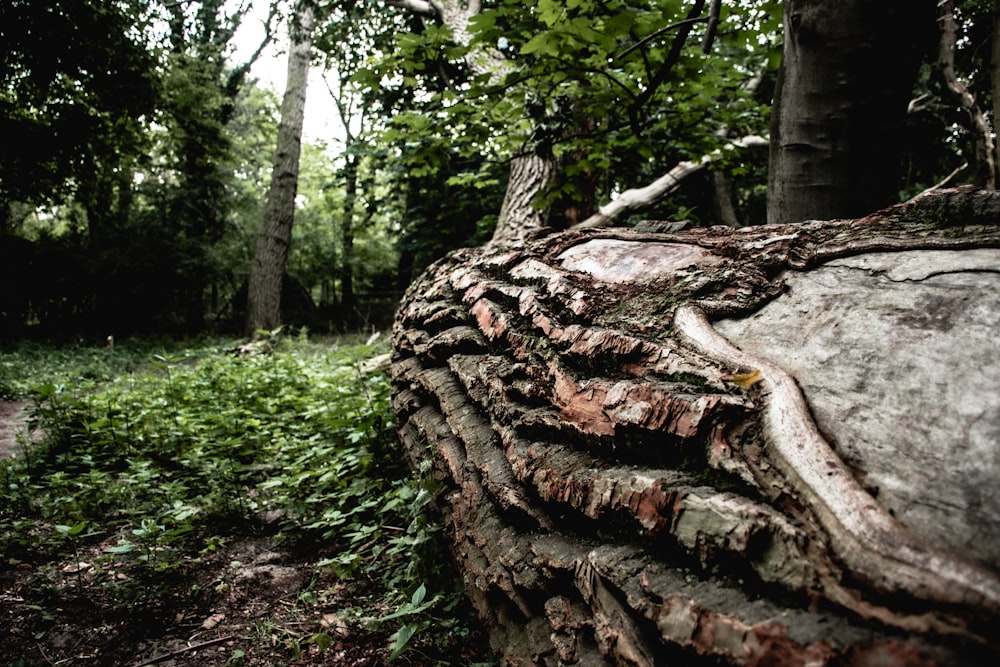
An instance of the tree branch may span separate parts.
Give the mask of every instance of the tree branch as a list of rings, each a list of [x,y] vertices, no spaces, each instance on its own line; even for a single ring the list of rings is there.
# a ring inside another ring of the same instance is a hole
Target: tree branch
[[[253,65],[259,58],[263,51],[274,39],[274,27],[273,23],[278,14],[278,2],[272,0],[264,26],[265,33],[263,38],[249,58],[231,71],[228,77],[225,89],[229,95],[235,97],[236,93]]]
[[[441,8],[439,3],[428,0],[384,0],[386,5],[411,11],[424,16],[433,17],[440,17],[442,13]]]
[[[995,150],[990,124],[971,91],[958,79],[955,71],[954,54],[957,37],[957,27],[954,14],[954,1],[948,0],[941,3],[942,15],[939,20],[941,33],[938,56],[938,63],[946,90],[950,92],[955,101],[969,116],[971,127],[969,128],[974,138],[974,165],[976,185],[990,189],[996,189],[996,167],[994,158]]]
[[[335,105],[339,117],[344,128],[345,138],[345,149],[349,150],[355,142],[357,138],[353,132],[351,124],[355,116],[353,108],[353,96],[347,95],[348,100],[345,102],[344,86],[342,80],[336,91],[330,84],[325,72],[322,77],[323,82]],[[364,120],[362,111],[361,117],[362,133]]]
[[[576,230],[597,227],[608,226],[628,213],[652,204],[679,187],[681,180],[723,157],[726,152],[734,149],[769,145],[768,139],[755,135],[750,135],[734,141],[696,160],[680,162],[668,172],[649,185],[641,188],[627,190],[613,201],[601,207],[597,213],[570,229]]]
[[[967,162],[965,162],[954,170],[938,183],[927,188],[905,202],[907,203],[911,203],[947,186],[952,179],[969,166]]]
[[[657,30],[643,38],[620,53],[613,57],[614,60],[618,60],[629,54],[633,51],[642,47],[663,34],[672,30],[703,22],[707,22],[710,17],[696,17],[685,19],[671,24]]]
[[[721,0],[712,0],[706,31],[703,41],[702,48],[704,54],[709,55],[716,33],[718,24],[720,19],[721,7]]]
[[[629,113],[633,129],[637,136],[641,136],[641,129],[638,118],[639,111],[652,97],[663,83],[667,81],[673,68],[679,60],[684,45],[695,23],[709,20],[705,17],[699,17],[704,6],[704,0],[696,0],[689,12],[687,20],[678,23],[679,29],[672,42],[671,47],[664,61],[658,70],[649,81],[647,87],[629,107]]]

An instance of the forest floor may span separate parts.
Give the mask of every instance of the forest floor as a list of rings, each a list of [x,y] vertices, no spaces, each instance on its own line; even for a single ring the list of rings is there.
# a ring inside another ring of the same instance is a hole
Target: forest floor
[[[395,610],[373,608],[375,585],[365,579],[343,580],[330,573],[317,572],[312,565],[328,554],[276,545],[265,535],[227,537],[213,553],[179,554],[189,564],[182,575],[163,580],[155,590],[136,590],[134,599],[123,600],[108,583],[129,577],[103,556],[112,544],[92,544],[61,562],[33,563],[5,559],[0,564],[0,667],[39,667],[62,665],[190,667],[215,666],[238,667],[339,665],[344,667],[388,665],[390,630],[370,622]],[[483,630],[470,621],[470,629],[433,643],[417,637],[393,665],[492,665]],[[13,456],[21,450],[15,435],[25,429],[24,403],[0,402],[0,456]]]
[[[26,433],[27,423],[27,416],[23,410],[30,404],[26,401],[0,401],[0,459],[12,456],[18,451],[17,437],[18,433]]]

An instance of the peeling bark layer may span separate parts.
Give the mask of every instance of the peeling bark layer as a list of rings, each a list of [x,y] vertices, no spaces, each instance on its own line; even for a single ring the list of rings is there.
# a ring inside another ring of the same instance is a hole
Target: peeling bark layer
[[[1000,649],[995,633],[1000,621],[1000,556],[988,540],[973,557],[942,537],[948,525],[931,537],[875,494],[857,466],[817,423],[799,383],[782,364],[739,349],[712,325],[721,318],[745,318],[785,292],[792,278],[844,256],[864,260],[876,251],[1000,248],[1000,194],[950,190],[862,219],[740,229],[718,228],[665,233],[616,230],[560,233],[454,253],[413,284],[396,318],[393,367],[394,401],[402,441],[415,467],[428,460],[441,484],[439,503],[469,595],[490,629],[493,647],[509,665],[804,665],[917,665],[994,664]],[[997,524],[989,508],[980,513],[987,529]],[[987,253],[979,270],[1000,270]],[[997,347],[965,352],[997,356]],[[899,451],[899,466],[907,465],[908,451]],[[953,463],[943,451],[939,465]]]

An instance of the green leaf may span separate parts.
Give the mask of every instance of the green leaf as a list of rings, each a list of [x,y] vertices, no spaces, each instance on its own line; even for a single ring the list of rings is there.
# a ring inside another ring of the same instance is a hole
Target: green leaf
[[[244,651],[236,648],[225,664],[226,667],[243,667],[246,663],[246,657]]]
[[[317,648],[318,653],[322,654],[329,648],[333,641],[330,635],[324,632],[315,634],[309,639],[310,643],[314,644]]]
[[[496,16],[493,12],[483,11],[468,18],[468,25],[470,32],[474,34],[484,32],[493,28],[496,22]]]
[[[395,634],[395,640],[392,646],[392,649],[388,658],[388,662],[392,662],[404,652],[415,634],[419,631],[420,627],[416,624],[408,624],[401,627]]]
[[[136,545],[132,543],[126,542],[122,542],[117,545],[105,549],[106,553],[119,554],[123,554],[132,552],[136,549]]]
[[[82,521],[71,526],[63,525],[56,525],[55,528],[57,532],[64,536],[71,537],[79,535],[83,531],[86,526],[86,522]]]
[[[525,44],[521,48],[520,53],[526,55],[538,52],[543,55],[547,55],[552,53],[554,49],[552,34],[548,32],[541,32],[533,37]]]
[[[426,588],[425,584],[421,583],[421,585],[416,589],[412,595],[411,600],[411,605],[418,606],[423,601],[426,595]]]
[[[556,0],[539,0],[536,10],[541,21],[550,27],[554,25],[562,16],[564,10]]]

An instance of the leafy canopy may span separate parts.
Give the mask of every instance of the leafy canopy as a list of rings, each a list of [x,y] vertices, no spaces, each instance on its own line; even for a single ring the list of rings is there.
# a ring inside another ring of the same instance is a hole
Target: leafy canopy
[[[148,19],[142,7],[146,3],[85,0],[69,3],[54,0],[8,0],[0,4],[0,43],[4,44],[0,68],[0,166],[0,216],[7,217],[10,202],[46,203],[90,180],[98,163],[117,164],[120,156],[138,153],[143,127],[154,109],[157,87],[154,56],[144,42],[142,28]]]
[[[395,114],[384,138],[404,145],[403,159],[416,174],[441,167],[442,145],[467,157],[488,154],[493,161],[531,152],[555,156],[563,161],[563,197],[580,196],[580,176],[589,178],[601,198],[609,198],[617,190],[644,184],[682,160],[701,156],[720,146],[728,137],[767,132],[769,90],[760,95],[755,83],[771,81],[777,61],[780,2],[749,0],[734,6],[726,4],[706,53],[708,7],[706,2],[593,0],[499,0],[470,19],[471,42],[467,47],[453,42],[451,32],[443,25],[397,34],[394,51],[373,56],[370,67],[357,77],[368,86],[387,86],[412,92],[395,96],[415,103]],[[469,68],[469,51],[488,54],[495,67]]]

